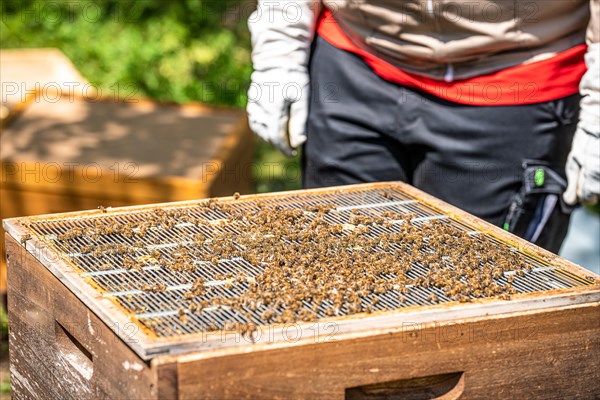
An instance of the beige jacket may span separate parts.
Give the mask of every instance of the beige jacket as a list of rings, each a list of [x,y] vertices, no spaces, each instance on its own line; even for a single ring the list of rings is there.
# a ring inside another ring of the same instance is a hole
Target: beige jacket
[[[587,26],[589,42],[599,42],[598,0],[591,0],[594,11],[590,19],[590,0],[406,0],[324,0],[323,4],[331,11],[336,21],[347,35],[361,48],[403,70],[435,78],[450,81],[476,76],[517,65],[548,58],[564,50],[585,42]]]

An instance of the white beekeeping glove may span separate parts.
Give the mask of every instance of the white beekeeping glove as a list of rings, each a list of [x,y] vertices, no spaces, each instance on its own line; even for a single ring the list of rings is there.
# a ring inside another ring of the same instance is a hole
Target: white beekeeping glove
[[[257,10],[251,14],[248,23],[252,38],[252,59],[254,71],[251,77],[252,81],[248,93],[247,109],[250,127],[258,135],[288,155],[292,155],[295,149],[307,139],[305,130],[308,111],[309,95],[309,79],[307,67],[316,18],[320,8],[320,1],[315,0],[297,1],[258,0]]]
[[[568,186],[563,196],[566,203],[573,205],[579,202],[586,204],[594,204],[598,202],[600,195],[600,43],[594,43],[589,46],[585,57],[588,70],[583,76],[580,86],[580,90],[582,95],[580,119],[573,141],[571,151],[567,160],[566,171]]]

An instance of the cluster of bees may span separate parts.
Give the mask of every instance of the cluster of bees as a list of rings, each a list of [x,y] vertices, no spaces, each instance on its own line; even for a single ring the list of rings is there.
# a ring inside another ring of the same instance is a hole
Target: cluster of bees
[[[99,269],[108,269],[101,255],[118,255],[122,263],[113,267],[141,270],[144,265],[157,265],[185,277],[187,273],[201,268],[205,270],[232,259],[242,259],[260,268],[262,272],[253,276],[247,271],[231,272],[213,278],[220,283],[208,285],[201,277],[189,282],[191,287],[183,294],[179,315],[184,322],[189,314],[207,312],[208,308],[229,308],[247,322],[229,321],[220,327],[212,325],[209,329],[237,330],[246,333],[255,331],[258,318],[266,323],[289,323],[315,320],[322,317],[365,313],[390,308],[382,303],[384,298],[392,299],[398,307],[409,300],[415,288],[434,288],[426,299],[430,304],[448,300],[467,302],[473,299],[494,296],[506,299],[516,292],[511,283],[529,268],[519,254],[507,249],[503,250],[440,221],[414,222],[414,214],[399,214],[388,211],[374,215],[372,210],[352,210],[343,223],[332,222],[342,215],[333,205],[321,204],[298,209],[258,202],[241,207],[209,200],[193,208],[194,216],[186,209],[158,209],[136,222],[118,223],[97,219],[86,228],[75,228],[59,236],[59,240],[67,241],[83,237],[94,240],[103,235],[123,235],[129,244],[101,244],[84,246],[82,252],[99,256]],[[153,245],[164,242],[164,236],[158,233],[171,230],[183,222],[200,228],[201,233],[178,232],[186,243],[157,251]],[[149,282],[140,289],[152,293],[163,292],[167,288],[162,282]],[[214,288],[220,286],[230,290],[231,295],[224,296]],[[515,275],[505,276],[506,271],[516,271]]]

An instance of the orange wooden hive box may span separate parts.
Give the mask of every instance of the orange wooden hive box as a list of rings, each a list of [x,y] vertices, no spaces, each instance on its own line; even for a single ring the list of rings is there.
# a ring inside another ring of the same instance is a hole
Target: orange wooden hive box
[[[600,393],[600,277],[402,183],[382,183],[222,199],[218,201],[239,208],[259,207],[257,202],[295,209],[322,204],[334,205],[327,217],[348,225],[353,210],[376,216],[388,211],[410,215],[409,223],[418,228],[434,220],[458,230],[503,252],[515,252],[528,264],[528,272],[513,281],[517,292],[509,301],[497,297],[475,298],[465,304],[454,301],[432,287],[412,288],[401,303],[395,289],[379,295],[373,313],[329,315],[307,303],[306,307],[317,314],[314,322],[283,324],[266,323],[257,309],[243,315],[219,306],[182,317],[180,306],[193,281],[201,276],[203,285],[217,288],[207,296],[232,296],[232,290],[218,277],[218,273],[261,275],[261,267],[242,258],[204,262],[184,274],[150,264],[138,269],[126,269],[123,256],[88,253],[86,246],[102,244],[114,249],[132,242],[130,237],[108,232],[93,236],[62,237],[70,230],[146,221],[153,212],[180,216],[177,220],[151,227],[152,242],[135,244],[136,258],[155,250],[170,258],[178,248],[193,246],[195,234],[210,238],[222,226],[223,214],[195,201],[10,219],[4,221],[8,253],[10,352],[12,387],[15,398],[112,398],[177,399],[297,398],[508,399],[543,398],[548,399],[593,398]],[[257,331],[247,337],[226,329],[223,321],[250,318],[257,324]],[[409,273],[416,277],[424,271],[418,259],[427,253],[416,248],[417,260]],[[160,292],[140,290],[145,283],[164,283]],[[502,284],[514,271],[507,270],[496,279]],[[203,226],[189,221],[202,214]],[[440,302],[429,300],[435,292]]]

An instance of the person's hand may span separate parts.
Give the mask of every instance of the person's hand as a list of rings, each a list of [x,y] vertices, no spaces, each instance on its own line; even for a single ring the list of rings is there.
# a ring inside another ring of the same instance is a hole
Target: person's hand
[[[308,62],[310,55],[310,47],[314,34],[316,18],[321,6],[320,0],[285,1],[279,2],[258,0],[257,9],[250,17],[248,23],[252,41],[252,60],[254,71],[251,78],[252,82],[249,88],[247,110],[250,127],[256,134],[288,155],[292,155],[295,148],[301,145],[306,139],[305,127],[307,119],[309,99],[309,87]]]
[[[592,205],[597,203],[600,197],[600,132],[590,132],[579,126],[574,137],[572,147],[567,160],[566,171],[568,186],[562,197],[567,204],[574,205],[579,202]]]
[[[260,137],[288,155],[294,155],[294,149],[301,145],[306,139],[305,130],[308,112],[309,96],[309,77],[305,68],[298,68],[291,70],[284,68],[273,68],[265,71],[254,71],[252,75],[252,82],[249,88],[247,110],[250,128]]]
[[[585,61],[588,69],[582,78],[580,85],[580,92],[582,96],[580,113],[578,126],[573,139],[571,150],[568,156],[566,167],[566,172],[568,184],[562,199],[568,204],[574,205],[579,202],[592,205],[598,202],[600,195],[600,43],[588,43],[588,48],[585,57]]]

